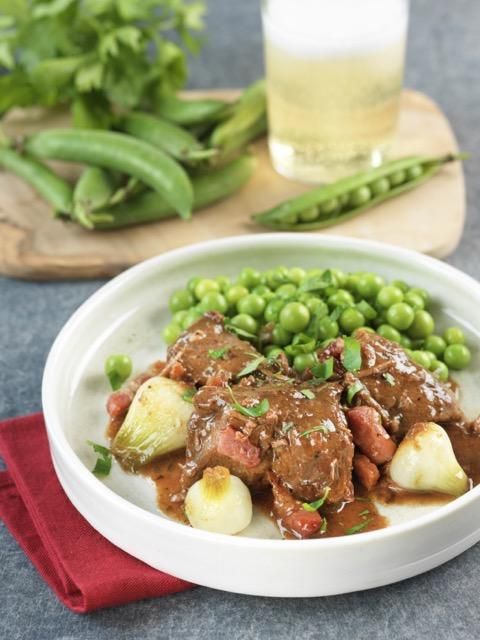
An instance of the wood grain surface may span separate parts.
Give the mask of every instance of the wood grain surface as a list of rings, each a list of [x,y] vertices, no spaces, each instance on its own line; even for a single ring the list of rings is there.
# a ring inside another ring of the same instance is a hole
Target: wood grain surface
[[[111,276],[145,259],[172,249],[210,239],[266,231],[250,222],[250,214],[265,209],[306,190],[309,186],[287,180],[275,173],[269,161],[266,140],[261,140],[253,145],[258,161],[257,170],[248,184],[231,198],[195,213],[192,221],[184,222],[177,218],[117,231],[90,232],[68,222],[52,218],[49,206],[28,186],[11,174],[0,172],[0,273],[13,277],[37,280],[90,278]],[[463,229],[465,213],[465,200],[463,170],[459,162],[443,168],[437,176],[414,191],[379,206],[343,224],[318,232],[372,239],[413,249],[438,257],[445,257],[457,246]],[[391,151],[391,157],[413,154],[436,155],[457,150],[457,144],[449,123],[436,104],[424,94],[405,89],[402,98],[398,135]],[[68,125],[67,115],[58,112],[29,111],[12,113],[4,128],[8,135],[20,135],[43,128]],[[79,174],[79,167],[58,163],[53,165],[63,176],[72,178]],[[233,90],[203,92],[192,92],[188,95],[204,95],[232,98],[239,92]]]

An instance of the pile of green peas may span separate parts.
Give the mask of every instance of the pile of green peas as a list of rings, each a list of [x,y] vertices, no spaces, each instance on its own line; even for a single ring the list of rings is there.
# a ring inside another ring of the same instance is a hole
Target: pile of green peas
[[[346,273],[336,268],[306,270],[300,267],[279,267],[262,272],[246,266],[234,281],[225,276],[210,278],[193,277],[189,280],[185,289],[173,293],[168,304],[173,315],[172,322],[164,328],[163,336],[167,344],[172,344],[184,330],[208,311],[217,311],[225,315],[227,323],[240,331],[243,338],[248,334],[266,356],[277,357],[283,351],[296,371],[301,372],[317,363],[315,350],[340,335],[352,335],[358,328],[365,328],[401,345],[413,360],[432,372],[442,381],[448,380],[450,369],[459,370],[468,366],[471,360],[471,352],[465,344],[465,337],[460,327],[449,327],[441,335],[435,332],[435,320],[429,311],[430,297],[425,288],[411,287],[400,279],[388,283],[378,274],[367,272]]]

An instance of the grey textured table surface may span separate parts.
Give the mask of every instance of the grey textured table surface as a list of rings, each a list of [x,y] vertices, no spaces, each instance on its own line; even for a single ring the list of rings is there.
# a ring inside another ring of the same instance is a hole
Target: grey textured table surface
[[[472,640],[480,637],[480,544],[443,566],[419,577],[387,587],[359,593],[321,599],[281,600],[241,596],[199,588],[181,594],[81,616],[69,612],[54,597],[1,523],[0,525],[0,638],[41,640],[46,639],[119,639],[134,637],[163,638],[232,638],[239,639],[274,638],[280,640],[292,637],[333,639],[434,638],[441,640]],[[473,157],[466,165],[469,216],[461,245],[448,261],[476,278],[480,278],[480,180],[480,160],[477,150],[480,146],[480,42],[480,1],[474,0],[413,0],[406,85],[425,91],[439,102],[452,122],[462,149],[470,151]],[[68,317],[103,282],[53,283],[37,284],[0,279],[0,418],[40,410],[40,383],[45,357],[54,338]],[[192,63],[191,87],[229,87],[246,85],[262,73],[261,33],[257,0],[207,0],[209,11],[209,40],[201,58]]]

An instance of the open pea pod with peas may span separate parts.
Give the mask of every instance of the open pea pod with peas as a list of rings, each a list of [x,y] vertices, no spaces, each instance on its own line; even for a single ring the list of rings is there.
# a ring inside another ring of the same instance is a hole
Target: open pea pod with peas
[[[325,228],[348,220],[374,206],[412,189],[425,182],[439,171],[441,167],[447,163],[468,158],[467,154],[449,154],[439,157],[412,156],[391,161],[379,167],[344,178],[330,184],[317,187],[299,196],[284,202],[267,211],[252,215],[253,220],[262,225],[276,230],[295,231],[305,231]]]

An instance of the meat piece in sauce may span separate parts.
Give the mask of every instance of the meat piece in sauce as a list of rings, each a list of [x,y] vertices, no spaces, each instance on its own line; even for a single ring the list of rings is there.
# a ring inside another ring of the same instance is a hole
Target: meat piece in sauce
[[[273,499],[273,514],[282,533],[286,531],[297,538],[309,538],[321,531],[322,519],[318,511],[309,511],[304,508],[302,502],[294,498],[290,491],[281,484],[273,472],[268,476],[272,487]]]
[[[340,399],[343,389],[341,385],[331,383],[318,386],[310,386],[306,389],[291,386],[283,393],[280,401],[281,413],[281,422],[277,426],[272,444],[272,469],[283,484],[297,497],[305,501],[313,501],[322,497],[327,489],[329,490],[327,502],[350,501],[353,495],[353,487],[351,482],[353,450],[352,437],[343,412],[340,407]]]
[[[164,375],[201,386],[207,384],[214,379],[226,382],[233,380],[236,376],[252,359],[261,355],[249,342],[241,339],[225,327],[223,316],[216,312],[208,312],[183,333],[169,349],[167,364]]]

